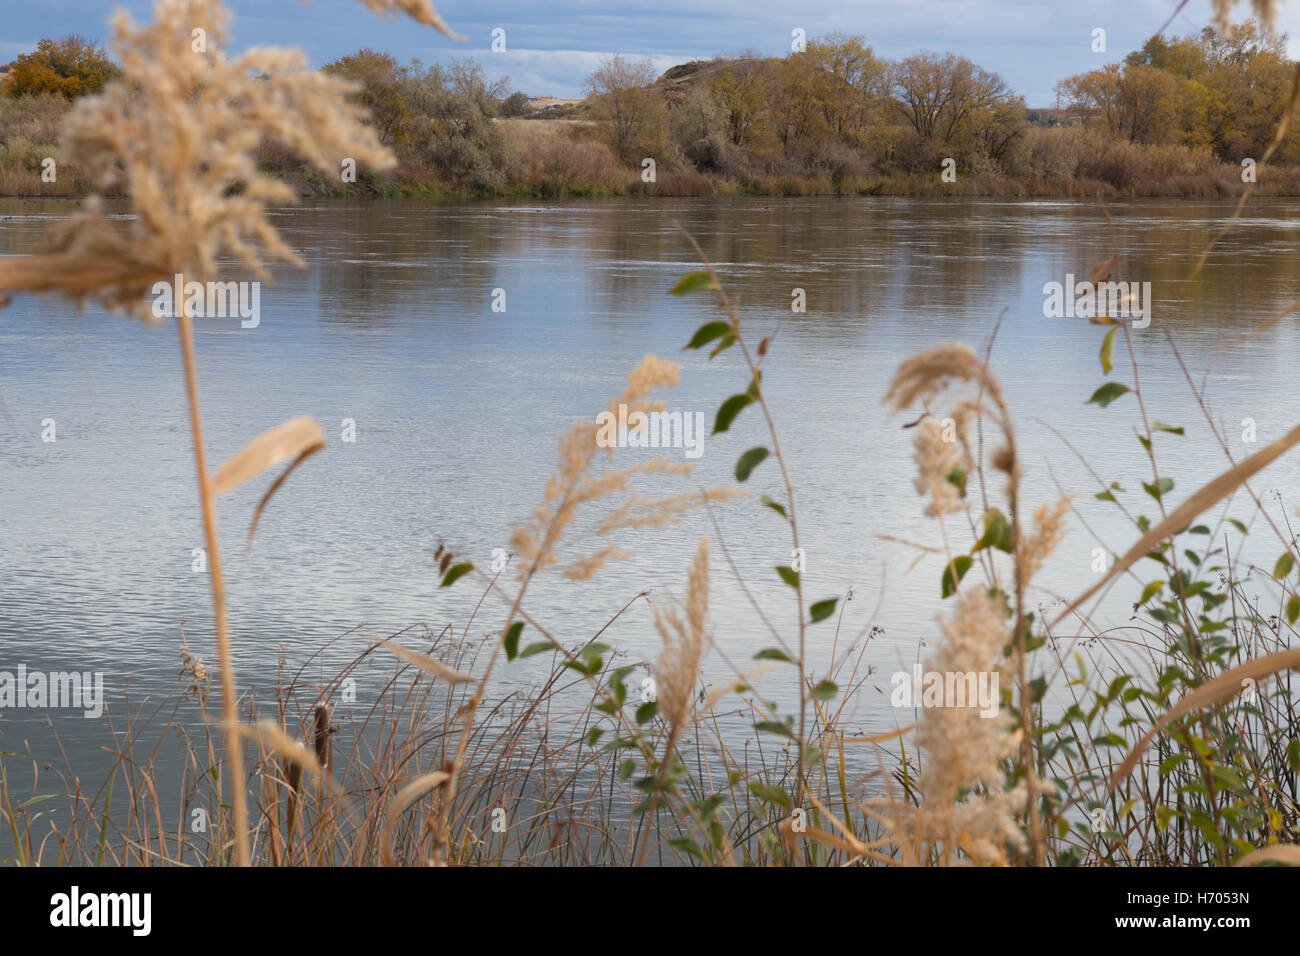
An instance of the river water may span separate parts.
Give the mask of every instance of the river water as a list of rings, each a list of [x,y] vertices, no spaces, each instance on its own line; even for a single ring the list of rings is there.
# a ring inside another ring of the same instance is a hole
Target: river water
[[[441,541],[483,567],[533,507],[556,463],[555,436],[623,390],[626,373],[648,352],[682,361],[682,384],[665,395],[671,410],[705,415],[747,384],[739,353],[682,352],[695,327],[716,315],[706,294],[675,298],[666,291],[697,263],[677,223],[697,238],[729,286],[752,342],[775,333],[763,379],[796,489],[810,600],[853,592],[841,626],[838,653],[875,625],[863,662],[875,673],[846,709],[851,724],[875,733],[912,718],[888,707],[888,674],[909,667],[936,637],[942,562],[883,536],[940,546],[938,527],[915,492],[910,432],[880,404],[892,371],[911,353],[948,339],[982,346],[1000,319],[991,359],[1018,425],[1028,509],[1075,492],[1080,513],[1031,596],[1046,606],[1092,583],[1095,546],[1121,554],[1135,538],[1063,439],[1106,481],[1121,481],[1137,509],[1151,469],[1132,429],[1141,420],[1131,394],[1105,409],[1083,403],[1104,380],[1097,357],[1104,329],[1080,319],[1043,317],[1044,287],[1118,253],[1121,278],[1152,283],[1152,324],[1132,334],[1148,413],[1187,432],[1156,437],[1163,473],[1177,479],[1171,502],[1227,467],[1164,336],[1169,331],[1238,458],[1300,422],[1300,395],[1293,385],[1300,339],[1290,318],[1230,348],[1221,348],[1296,299],[1300,202],[1256,202],[1192,279],[1194,258],[1233,211],[1228,203],[1137,200],[1100,209],[1092,203],[801,198],[563,202],[543,204],[319,203],[277,210],[273,220],[308,268],[282,267],[261,291],[257,328],[229,319],[198,320],[197,348],[210,462],[222,462],[256,434],[298,414],[318,419],[330,443],[294,473],[269,506],[247,560],[242,541],[266,475],[221,500],[220,527],[230,580],[230,616],[241,688],[273,689],[280,654],[293,666],[352,628],[385,635],[416,624],[461,626],[481,594],[469,580],[440,590],[433,555]],[[110,706],[129,684],[136,699],[174,687],[181,639],[211,663],[213,640],[207,576],[192,569],[192,550],[203,544],[175,331],[40,299],[17,299],[0,317],[0,670],[103,671]],[[583,583],[542,576],[530,590],[529,612],[571,646],[589,638],[642,589],[656,602],[682,593],[698,538],[713,537],[712,612],[718,651],[704,665],[711,682],[773,640],[736,584],[707,515],[695,512],[679,524],[636,532],[622,542],[634,555]],[[772,624],[793,635],[789,593],[771,569],[791,562],[787,529],[756,497],[782,494],[771,460],[754,471],[751,497],[717,507],[723,542]],[[760,414],[748,409],[728,433],[708,436],[685,488],[732,483],[740,452],[766,441]],[[0,255],[33,251],[44,228],[75,208],[63,201],[0,199]],[[659,647],[648,602],[638,601],[602,636],[629,665],[652,660]],[[39,712],[0,711],[0,749],[55,756]],[[93,769],[105,740],[101,722],[53,714],[67,749]],[[1300,501],[1296,461],[1287,457],[1256,483],[1280,515]],[[810,628],[810,667],[825,672],[835,636],[834,619]],[[1097,611],[1099,624],[1122,625],[1131,617],[1131,588],[1123,586]],[[538,679],[544,658],[500,669],[504,688]],[[469,634],[476,639],[500,624],[504,608],[489,601]],[[793,684],[778,669],[763,692],[789,707]],[[1122,346],[1111,378],[1133,383]],[[792,289],[805,290],[806,313],[791,312]],[[341,441],[344,419],[355,422],[355,442]],[[42,441],[44,420],[55,420],[56,441]],[[1245,418],[1255,425],[1256,443],[1242,441]],[[1276,540],[1255,557],[1271,566]]]

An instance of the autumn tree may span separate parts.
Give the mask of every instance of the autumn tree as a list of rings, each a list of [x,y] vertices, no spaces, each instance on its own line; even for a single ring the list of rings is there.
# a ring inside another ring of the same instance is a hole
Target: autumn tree
[[[1290,100],[1290,91],[1296,67],[1286,56],[1286,35],[1271,35],[1252,20],[1244,23],[1232,26],[1224,33],[1209,29],[1203,30],[1199,41],[1205,52],[1207,67],[1204,83],[1214,95],[1214,108],[1210,115],[1209,134],[1212,148],[1222,158],[1235,162],[1246,156],[1260,157],[1270,142]],[[1296,124],[1292,123],[1289,157],[1295,160]]]
[[[692,142],[718,135],[722,132],[725,124],[723,111],[716,99],[709,84],[702,82],[695,82],[690,84],[686,91],[671,108],[671,124],[675,138],[684,142]]]
[[[818,72],[816,76],[817,96],[827,128],[846,143],[861,144],[866,142],[871,128],[883,120],[883,107],[889,95],[889,73],[887,64],[876,56],[861,36],[848,36],[837,33],[811,41],[802,55]]]
[[[1057,102],[1086,127],[1096,124],[1101,126],[1112,135],[1118,135],[1125,123],[1122,83],[1123,67],[1119,64],[1110,64],[1104,67],[1066,78],[1056,83]]]
[[[339,58],[322,67],[322,72],[352,80],[360,88],[355,97],[368,111],[381,142],[389,146],[406,141],[406,125],[410,116],[409,110],[401,95],[401,85],[404,78],[404,69],[393,56],[366,48]]]
[[[489,80],[482,66],[472,59],[455,58],[445,72],[446,85],[454,95],[474,104],[485,118],[498,115],[501,103],[509,87],[509,78]]]
[[[59,40],[42,39],[33,53],[21,55],[13,62],[3,88],[4,95],[11,98],[51,93],[70,99],[97,92],[121,73],[103,48],[81,35],[73,34]]]
[[[605,123],[613,150],[624,162],[634,162],[659,146],[665,136],[667,115],[665,103],[659,90],[652,88],[658,74],[649,58],[635,59],[615,54],[602,58],[598,67],[587,79],[585,89],[592,101],[596,116]]]
[[[832,131],[823,104],[829,79],[816,63],[802,53],[792,53],[778,64],[772,76],[769,96],[772,107],[771,127],[786,160],[808,160],[816,153],[821,142]]]
[[[711,94],[723,113],[727,139],[736,146],[750,146],[762,139],[768,130],[769,103],[762,62],[753,57],[741,57],[708,81]]]
[[[502,189],[512,177],[514,160],[493,118],[499,107],[500,96],[507,87],[508,80],[489,81],[480,66],[472,61],[455,61],[449,66],[435,64],[426,68],[416,60],[399,72],[398,97],[407,112],[404,129],[406,141],[397,148],[399,157],[413,163],[430,167],[445,181],[479,190]]]
[[[367,49],[337,59],[321,69],[351,80],[360,87],[356,97],[369,111],[380,140],[392,147],[403,162],[416,168],[425,168],[451,184],[485,190],[501,188],[506,184],[512,161],[500,131],[492,123],[509,83],[508,79],[489,80],[481,66],[472,60],[453,60],[451,64],[424,66],[418,59],[402,66],[390,55]]]
[[[1288,102],[1294,67],[1285,57],[1285,37],[1270,35],[1251,20],[1222,32],[1208,27],[1197,36],[1180,38],[1153,37],[1121,63],[1068,78],[1058,83],[1058,99],[1087,122],[1098,121],[1110,134],[1138,143],[1174,143],[1213,150],[1219,157],[1230,161],[1263,154]]]
[[[1012,144],[1025,133],[1026,124],[1024,103],[997,74],[984,70],[965,58],[948,53],[921,52],[896,63],[892,73],[892,85],[899,113],[915,135],[930,145],[970,156],[980,154],[996,161],[1002,159]]]

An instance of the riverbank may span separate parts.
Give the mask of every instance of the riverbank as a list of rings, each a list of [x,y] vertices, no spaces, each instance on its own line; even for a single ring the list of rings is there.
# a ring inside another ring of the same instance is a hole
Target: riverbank
[[[378,174],[361,168],[329,178],[286,151],[266,145],[259,158],[261,169],[289,183],[302,198],[395,199],[570,199],[630,197],[747,197],[842,196],[1037,198],[1234,198],[1247,189],[1244,167],[1221,161],[1208,151],[1179,146],[1138,144],[1115,140],[1077,128],[1031,129],[1014,159],[969,169],[959,163],[946,179],[938,160],[924,169],[858,164],[836,170],[806,169],[774,156],[758,168],[703,169],[680,156],[664,157],[651,172],[619,161],[590,123],[567,120],[502,119],[494,121],[480,156],[457,167],[444,159],[419,161],[399,150],[399,164],[392,172]],[[66,105],[41,97],[0,102],[0,196],[80,198],[89,193],[88,178],[72,164],[64,163],[57,143],[59,124]],[[1300,197],[1300,166],[1253,167],[1256,196]]]
[[[931,174],[899,174],[864,177],[847,182],[808,176],[759,176],[738,180],[692,172],[666,171],[647,184],[629,170],[624,181],[578,182],[543,180],[492,188],[458,186],[423,177],[389,177],[361,176],[356,183],[331,183],[309,170],[285,170],[282,176],[303,198],[370,199],[513,200],[640,198],[743,197],[801,197],[1030,198],[1127,199],[1150,198],[1225,199],[1240,197],[1247,187],[1227,166],[1221,173],[1177,176],[1137,181],[1121,186],[1089,177],[1068,180],[1020,179],[992,174],[973,174],[948,183]],[[70,169],[57,182],[42,182],[38,173],[0,168],[0,196],[15,198],[84,198],[88,193],[83,175]],[[1300,170],[1283,167],[1255,185],[1254,196],[1284,198],[1300,197]]]

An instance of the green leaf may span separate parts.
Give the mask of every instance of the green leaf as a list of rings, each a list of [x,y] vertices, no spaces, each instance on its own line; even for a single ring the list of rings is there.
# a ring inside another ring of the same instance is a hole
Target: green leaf
[[[1163,588],[1165,583],[1164,581],[1155,581],[1146,585],[1143,590],[1140,598],[1138,604],[1141,605],[1145,604],[1149,599]]]
[[[731,333],[731,327],[729,323],[721,321],[713,321],[704,324],[696,332],[684,349],[697,349],[711,341]]]
[[[769,450],[761,446],[750,449],[743,454],[738,461],[735,470],[737,481],[742,482],[746,481],[755,467],[763,461],[769,454]]]
[[[536,642],[526,646],[519,655],[520,659],[527,658],[542,653],[555,650],[554,646],[548,641]]]
[[[1103,501],[1116,502],[1116,500],[1110,491],[1103,491],[1096,494],[1095,499]]]
[[[503,642],[508,661],[514,660],[518,654],[518,647],[520,638],[524,625],[524,621],[516,621],[511,626],[505,637]]]
[[[761,495],[760,500],[763,505],[773,510],[788,520],[788,516],[785,508],[783,505],[766,495]]]
[[[753,657],[754,660],[772,660],[793,663],[793,659],[788,656],[785,652],[777,648],[765,648],[757,652]]]
[[[776,804],[787,809],[791,808],[792,801],[788,794],[781,788],[758,782],[748,784],[749,790],[759,799],[765,802]]]
[[[687,274],[680,279],[669,292],[674,295],[685,295],[712,286],[712,279],[707,271],[696,271]]]
[[[991,546],[1010,554],[1012,550],[1012,528],[1006,516],[997,508],[992,508],[985,512],[983,519],[984,533],[980,540],[974,546],[973,550],[978,551]]]
[[[579,653],[579,656],[588,660],[599,660],[600,656],[612,650],[612,646],[600,642],[592,641],[583,647]]]
[[[834,611],[839,598],[832,598],[813,603],[810,607],[810,616],[813,623],[818,622],[830,616]]]
[[[1094,403],[1104,408],[1117,398],[1130,391],[1128,387],[1120,383],[1114,382],[1109,382],[1099,387],[1085,404]]]
[[[1300,597],[1292,596],[1288,601],[1286,607],[1286,616],[1289,624],[1294,625],[1300,616]]]
[[[472,564],[467,562],[463,562],[451,566],[443,577],[440,587],[448,587],[465,574],[472,570]]]
[[[734,334],[728,333],[720,340],[718,345],[710,352],[709,358],[710,360],[733,345],[737,340]]]
[[[814,700],[823,702],[834,698],[838,691],[837,685],[829,680],[823,680],[812,689],[811,694]]]
[[[644,724],[654,717],[658,712],[658,706],[657,701],[649,701],[638,707],[635,713],[635,719],[638,724]]]
[[[784,582],[791,587],[797,589],[799,586],[799,573],[787,566],[777,566],[775,569]]]
[[[750,395],[742,393],[733,395],[724,401],[718,411],[714,424],[713,434],[717,434],[728,430],[731,424],[743,408],[752,403],[753,399]]]
[[[1290,552],[1285,552],[1278,558],[1272,575],[1279,580],[1285,578],[1289,573],[1294,565],[1294,561]]]
[[[1102,369],[1104,374],[1108,375],[1111,371],[1113,367],[1113,350],[1114,342],[1118,328],[1112,328],[1106,335],[1103,341],[1100,353],[1100,360]]]
[[[792,737],[793,735],[791,728],[785,724],[775,721],[762,721],[754,724],[755,729],[763,732],[767,732],[775,734],[779,736]]]
[[[964,498],[966,494],[966,486],[967,472],[963,469],[959,468],[955,468],[944,478],[947,482],[958,488],[960,495]]]
[[[1184,427],[1175,427],[1157,420],[1152,422],[1152,428],[1156,430],[1178,435],[1181,436],[1185,434]]]
[[[1170,478],[1159,478],[1155,484],[1142,482],[1143,488],[1154,498],[1158,501],[1174,487],[1174,481]]]
[[[588,746],[595,746],[604,732],[602,728],[598,727],[592,727],[589,731],[587,737],[587,742]]]
[[[694,839],[687,837],[680,837],[668,841],[669,845],[688,854],[688,855],[703,861],[707,859],[705,855]]]
[[[972,559],[966,555],[959,555],[945,568],[942,580],[942,597],[946,598],[956,592],[961,580],[972,565]]]
[[[713,796],[697,802],[695,805],[699,811],[699,815],[704,819],[710,819],[719,806],[723,803],[725,796],[722,794],[717,794]]]

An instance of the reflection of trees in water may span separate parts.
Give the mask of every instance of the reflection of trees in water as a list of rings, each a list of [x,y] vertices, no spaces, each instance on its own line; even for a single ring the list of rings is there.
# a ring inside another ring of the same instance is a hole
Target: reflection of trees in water
[[[420,307],[431,320],[450,315],[462,321],[489,311],[492,288],[509,284],[510,265],[536,240],[526,225],[493,213],[493,206],[457,207],[413,201],[393,202],[329,203],[291,213],[292,225],[286,229],[298,247],[308,249],[322,304],[321,321],[383,326],[394,316]]]
[[[1216,230],[1228,207],[1143,204],[1129,212],[1121,205],[1110,209],[1113,226],[1096,205],[827,198],[662,200],[649,203],[621,200],[547,205],[445,204],[418,202],[329,203],[284,212],[284,231],[299,248],[308,248],[323,321],[377,326],[416,309],[435,322],[445,317],[464,324],[490,315],[493,288],[506,288],[510,315],[550,316],[558,310],[582,309],[596,325],[624,326],[671,307],[664,293],[681,274],[698,267],[674,219],[694,235],[740,296],[745,314],[841,333],[854,342],[866,336],[871,318],[923,314],[934,323],[1023,302],[1023,288],[1086,275],[1095,262],[1119,253],[1118,281],[1151,281],[1156,313],[1194,324],[1206,308],[1222,310],[1246,297],[1272,302],[1291,278],[1286,258],[1270,253],[1290,237],[1278,223],[1245,220],[1228,233],[1207,265],[1206,281],[1188,283],[1188,262]],[[807,313],[791,313],[791,292],[806,289]],[[291,269],[278,274],[287,291],[300,281]]]
[[[652,267],[594,270],[589,280],[623,308],[643,310],[667,291],[666,278],[696,268],[687,243],[670,221],[676,219],[691,233],[741,297],[742,311],[840,330],[855,336],[866,331],[865,319],[887,312],[915,311],[918,307],[950,312],[968,308],[971,286],[1019,286],[1026,247],[1035,242],[1031,228],[1006,222],[1004,206],[995,225],[991,214],[985,224],[964,205],[881,202],[877,200],[804,198],[673,202],[609,213],[600,222],[611,234],[601,253],[610,266],[625,262],[660,262],[674,266],[667,274]],[[792,289],[806,290],[807,313],[791,312]]]

